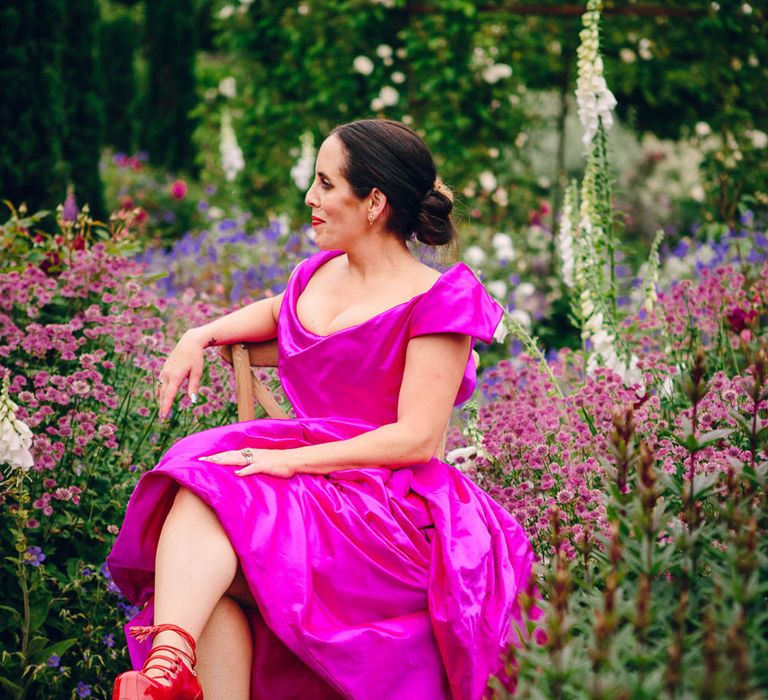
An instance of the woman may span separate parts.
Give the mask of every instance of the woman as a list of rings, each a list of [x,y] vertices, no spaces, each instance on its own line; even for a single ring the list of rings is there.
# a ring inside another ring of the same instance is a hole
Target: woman
[[[130,625],[155,625],[134,629],[129,645],[136,670],[119,676],[113,698],[202,698],[201,682],[207,700],[253,698],[399,698],[475,700],[484,694],[488,676],[502,669],[501,657],[521,616],[515,598],[530,576],[531,545],[513,518],[459,472],[435,458],[454,404],[468,399],[476,383],[470,348],[475,337],[489,342],[503,313],[464,264],[457,264],[441,275],[413,258],[406,244],[412,235],[428,245],[445,245],[453,239],[452,200],[438,181],[432,155],[414,132],[398,122],[366,119],[337,127],[319,149],[314,180],[306,196],[320,252],[296,267],[283,294],[253,304],[184,334],[167,360],[159,378],[160,415],[166,415],[185,378],[193,401],[201,378],[204,346],[278,337],[280,378],[298,419],[251,421],[204,431],[182,439],[139,481],[108,563],[115,581],[130,599],[146,606]],[[200,648],[199,677],[194,673],[196,641]]]

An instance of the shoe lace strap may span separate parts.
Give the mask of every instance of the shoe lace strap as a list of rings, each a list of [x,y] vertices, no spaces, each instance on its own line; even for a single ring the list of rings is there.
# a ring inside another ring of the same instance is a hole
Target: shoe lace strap
[[[180,654],[186,656],[191,663],[191,658],[183,651],[169,645],[158,645],[152,649],[143,666],[142,671],[144,672],[153,669],[162,671],[166,678],[170,678],[174,671],[178,670],[183,664]],[[194,668],[190,671],[195,674]],[[169,652],[169,655],[163,652]]]
[[[168,631],[176,632],[189,646],[192,654],[171,645],[159,645],[150,651],[150,656],[154,655],[155,651],[160,649],[177,653],[182,655],[188,659],[193,668],[196,664],[196,646],[194,637],[182,628],[172,624],[167,623],[153,626],[138,626],[130,628],[130,633],[137,641],[141,642],[161,632]]]

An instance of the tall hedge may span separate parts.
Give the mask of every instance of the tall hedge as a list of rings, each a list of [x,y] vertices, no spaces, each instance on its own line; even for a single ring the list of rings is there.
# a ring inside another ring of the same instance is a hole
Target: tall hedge
[[[118,150],[130,153],[134,151],[137,145],[137,81],[134,61],[138,45],[138,29],[134,20],[127,12],[102,21],[101,34],[101,61],[104,91],[105,113],[105,142]]]
[[[63,155],[69,165],[69,177],[80,203],[88,202],[93,214],[100,218],[106,214],[102,186],[98,167],[103,141],[104,109],[98,51],[99,46],[98,39],[100,27],[98,4],[96,0],[68,0],[66,7],[65,24],[65,35],[67,39],[63,46],[62,61],[62,76],[65,120],[63,134]]]
[[[192,139],[194,123],[190,113],[196,102],[196,96],[194,72],[197,28],[196,3],[185,0],[154,0],[145,4],[145,27],[147,46],[147,92],[144,119],[143,145],[149,152],[150,160],[157,165],[173,170],[192,170],[194,166],[194,149]]]
[[[11,200],[15,205],[25,201],[31,209],[52,208],[64,198],[67,179],[67,168],[62,153],[62,125],[64,120],[63,95],[60,70],[66,0],[5,0],[0,6],[0,81],[3,89],[0,110],[0,198]]]

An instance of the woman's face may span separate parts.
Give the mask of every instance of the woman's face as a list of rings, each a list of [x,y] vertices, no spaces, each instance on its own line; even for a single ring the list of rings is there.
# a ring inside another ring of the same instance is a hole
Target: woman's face
[[[327,250],[346,249],[349,242],[360,235],[367,227],[368,199],[359,199],[353,192],[349,183],[341,173],[346,158],[343,145],[338,136],[332,135],[323,142],[317,154],[314,179],[305,197],[305,202],[312,210],[312,226],[315,232],[315,241],[319,248]]]

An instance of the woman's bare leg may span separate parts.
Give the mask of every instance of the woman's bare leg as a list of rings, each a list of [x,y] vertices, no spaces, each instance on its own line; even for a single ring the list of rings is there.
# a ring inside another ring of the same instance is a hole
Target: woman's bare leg
[[[203,690],[205,700],[249,700],[253,644],[250,627],[242,608],[228,596],[223,596],[214,609],[198,642],[198,660],[197,669]]]
[[[188,631],[195,639],[199,639],[213,611],[234,579],[238,564],[237,557],[214,511],[188,489],[180,488],[163,526],[159,540],[156,558],[154,615],[156,624],[172,623]],[[189,651],[182,639],[175,632],[162,632],[155,636],[153,645],[168,644]]]

